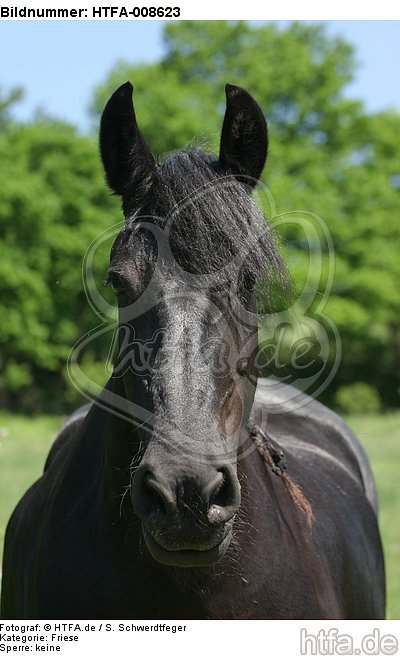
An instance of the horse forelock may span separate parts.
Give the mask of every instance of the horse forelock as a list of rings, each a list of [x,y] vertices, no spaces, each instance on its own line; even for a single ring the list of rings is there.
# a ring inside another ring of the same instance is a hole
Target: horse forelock
[[[221,170],[218,160],[211,154],[192,147],[169,156],[158,167],[152,192],[147,198],[145,207],[131,215],[128,224],[138,222],[144,216],[166,231],[173,256],[181,267],[192,274],[200,275],[213,273],[213,279],[220,284],[231,283],[232,273],[239,274],[244,285],[251,287],[258,286],[264,296],[268,296],[273,282],[285,296],[290,290],[289,277],[283,260],[278,250],[276,237],[245,185]]]

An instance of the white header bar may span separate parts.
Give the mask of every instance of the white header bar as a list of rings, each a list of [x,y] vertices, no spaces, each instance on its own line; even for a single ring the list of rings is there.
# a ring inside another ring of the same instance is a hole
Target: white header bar
[[[255,0],[243,2],[208,0],[93,0],[89,2],[84,0],[0,0],[0,20],[117,20],[126,21],[149,20],[314,20],[400,20],[400,3],[389,0],[382,0],[378,3],[352,3],[347,0],[336,0],[334,4],[317,0],[286,0],[286,2],[270,2]]]

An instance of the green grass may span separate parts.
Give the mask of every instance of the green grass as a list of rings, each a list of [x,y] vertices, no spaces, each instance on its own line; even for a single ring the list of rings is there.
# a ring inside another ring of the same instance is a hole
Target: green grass
[[[369,456],[377,482],[380,505],[380,523],[385,553],[387,578],[388,598],[387,617],[393,619],[400,619],[400,489],[398,468],[400,464],[400,412],[379,416],[351,417],[347,420],[358,436]],[[0,552],[1,554],[6,523],[16,503],[28,487],[41,475],[46,455],[54,438],[62,423],[62,418],[44,416],[33,419],[0,413]]]
[[[388,597],[387,612],[388,619],[400,619],[400,479],[399,475],[400,457],[400,412],[390,414],[379,416],[349,417],[347,421],[355,432],[368,454],[377,484],[379,499],[379,520],[385,555],[386,567],[387,593]]]
[[[9,518],[17,502],[32,483],[41,476],[46,456],[53,441],[63,422],[60,417],[44,416],[36,418],[29,418],[0,412],[0,556],[2,556],[5,528]]]

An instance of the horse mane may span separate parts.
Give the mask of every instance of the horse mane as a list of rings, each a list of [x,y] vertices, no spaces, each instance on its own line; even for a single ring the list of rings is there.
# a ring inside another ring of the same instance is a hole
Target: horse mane
[[[143,215],[151,216],[154,222],[167,230],[171,250],[180,267],[192,274],[202,275],[212,273],[214,283],[221,286],[232,283],[232,275],[238,275],[239,288],[252,288],[256,286],[264,297],[269,295],[273,287],[285,295],[291,289],[286,267],[277,247],[277,239],[262,213],[250,196],[249,188],[233,176],[222,171],[218,160],[211,154],[196,148],[190,148],[170,155],[158,165],[154,183],[145,206],[129,218],[133,223]]]

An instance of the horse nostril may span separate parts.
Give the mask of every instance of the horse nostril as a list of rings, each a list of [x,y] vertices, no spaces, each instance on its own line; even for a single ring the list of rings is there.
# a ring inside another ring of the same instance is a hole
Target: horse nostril
[[[240,500],[240,487],[236,475],[227,468],[222,468],[218,471],[218,475],[210,495],[208,515],[208,519],[212,524],[223,523],[232,518],[239,508]]]
[[[210,506],[214,505],[224,505],[224,501],[226,497],[227,487],[227,478],[226,474],[223,470],[219,470],[216,478],[213,482],[213,484],[210,496],[209,503]]]
[[[143,493],[146,503],[148,510],[148,514],[161,516],[166,514],[166,505],[164,501],[164,497],[159,487],[155,481],[150,473],[149,473],[144,476],[143,481]]]
[[[225,523],[232,518],[238,509],[240,501],[240,488],[235,468],[228,466],[224,466],[213,470],[211,476],[209,471],[204,470],[195,477],[186,475],[169,479],[152,468],[146,466],[138,469],[134,477],[132,489],[132,501],[135,514],[148,525],[155,526],[165,525],[169,522],[173,523],[178,521],[186,525],[207,518],[209,524],[216,526]]]
[[[148,521],[150,519],[164,519],[170,512],[174,508],[175,504],[172,493],[166,485],[159,481],[151,470],[137,472],[136,476],[138,477],[134,482],[133,497],[135,513],[140,516],[142,520]]]

